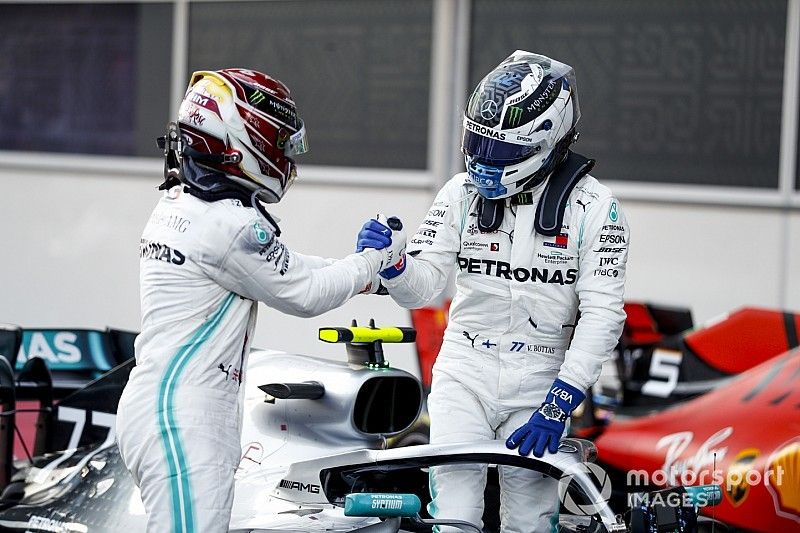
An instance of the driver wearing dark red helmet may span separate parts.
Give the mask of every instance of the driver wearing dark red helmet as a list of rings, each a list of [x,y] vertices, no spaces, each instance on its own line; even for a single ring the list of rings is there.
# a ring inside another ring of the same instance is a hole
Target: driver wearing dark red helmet
[[[178,119],[160,141],[166,155],[164,193],[148,221],[140,242],[141,333],[136,340],[136,363],[118,406],[117,439],[124,462],[141,490],[149,532],[228,532],[234,489],[234,473],[240,458],[241,390],[259,302],[294,316],[312,317],[337,307],[372,284],[378,272],[396,263],[405,250],[404,232],[383,226],[368,239],[371,248],[336,261],[293,252],[279,240],[280,230],[263,205],[280,201],[297,174],[294,158],[308,150],[304,126],[286,85],[264,74],[244,69],[194,72],[180,108]]]

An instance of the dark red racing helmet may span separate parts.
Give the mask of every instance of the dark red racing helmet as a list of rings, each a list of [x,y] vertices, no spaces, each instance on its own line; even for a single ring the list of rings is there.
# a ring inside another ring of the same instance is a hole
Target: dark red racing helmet
[[[294,157],[308,150],[305,128],[288,89],[282,82],[257,71],[236,68],[213,71],[198,71],[193,73],[179,111],[178,123],[184,144],[182,152],[202,165],[222,172],[233,181],[252,192],[257,192],[260,200],[270,204],[279,201],[297,176]]]

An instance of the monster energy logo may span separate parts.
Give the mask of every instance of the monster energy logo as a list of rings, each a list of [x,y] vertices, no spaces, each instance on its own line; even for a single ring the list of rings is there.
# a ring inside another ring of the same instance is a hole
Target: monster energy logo
[[[507,123],[509,127],[513,127],[518,126],[521,120],[523,110],[519,107],[513,106],[508,109],[507,114]]]
[[[251,104],[256,105],[260,104],[266,97],[261,91],[257,90],[252,94],[251,94],[249,99]]]

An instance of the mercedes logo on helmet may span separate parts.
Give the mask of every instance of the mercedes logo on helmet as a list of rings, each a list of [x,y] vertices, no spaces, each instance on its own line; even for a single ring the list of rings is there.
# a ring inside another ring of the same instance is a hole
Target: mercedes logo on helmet
[[[490,120],[496,117],[498,109],[497,103],[492,100],[486,100],[481,106],[481,111],[480,109],[481,117],[486,120]]]

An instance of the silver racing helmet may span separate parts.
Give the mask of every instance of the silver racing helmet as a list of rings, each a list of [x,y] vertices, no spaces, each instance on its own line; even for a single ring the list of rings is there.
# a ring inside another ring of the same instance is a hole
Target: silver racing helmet
[[[508,197],[536,185],[545,179],[565,156],[568,148],[576,137],[575,128],[580,116],[575,75],[571,66],[538,54],[517,50],[484,77],[472,93],[465,111],[461,149],[464,154],[468,174],[482,196],[491,199]]]

